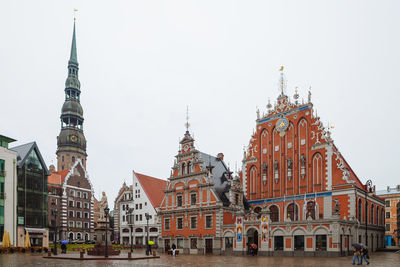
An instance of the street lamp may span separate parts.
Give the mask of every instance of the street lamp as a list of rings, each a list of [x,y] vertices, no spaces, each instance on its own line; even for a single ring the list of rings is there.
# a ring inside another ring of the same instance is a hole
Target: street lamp
[[[128,220],[130,227],[130,241],[131,239],[130,246],[130,251],[133,252],[133,228],[134,216],[133,212],[134,210],[133,208],[129,208],[128,212],[127,210],[128,216]]]
[[[365,185],[365,228],[366,226],[365,235],[365,239],[366,237],[365,243],[366,241],[365,245],[368,247],[368,214],[367,193],[371,190],[372,186],[372,181],[368,179]]]
[[[149,255],[150,250],[149,243],[149,219],[153,218],[152,217],[149,213],[145,213],[145,215],[147,222],[147,231],[146,246],[146,255]]]
[[[52,209],[52,213],[55,217],[55,222],[54,239],[54,245],[53,254],[56,255],[57,255],[57,209]],[[52,207],[55,207],[55,202],[52,202]]]
[[[109,210],[110,210],[107,206],[105,209],[104,207],[104,212],[106,221],[105,226],[106,227],[105,230],[105,258],[108,258],[108,248],[107,233],[107,218],[109,214]]]

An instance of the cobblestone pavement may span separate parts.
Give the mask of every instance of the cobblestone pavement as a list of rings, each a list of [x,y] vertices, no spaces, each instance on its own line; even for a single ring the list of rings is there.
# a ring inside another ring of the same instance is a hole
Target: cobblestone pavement
[[[108,261],[104,260],[86,261],[44,259],[39,255],[21,254],[10,254],[6,255],[0,255],[0,266],[8,267],[21,266],[25,267],[32,266],[36,266],[45,267],[50,266],[58,267],[65,266],[72,267],[76,266],[89,267],[134,266],[187,266],[226,267],[247,266],[245,267],[260,266],[299,267],[308,266],[323,267],[327,266],[337,267],[352,266],[352,257],[328,258],[298,257],[284,257],[246,256],[188,255],[180,255],[175,258],[169,255],[161,254],[161,258],[149,260],[123,261]],[[379,252],[371,255],[371,264],[368,266],[400,267],[400,253],[386,252]]]

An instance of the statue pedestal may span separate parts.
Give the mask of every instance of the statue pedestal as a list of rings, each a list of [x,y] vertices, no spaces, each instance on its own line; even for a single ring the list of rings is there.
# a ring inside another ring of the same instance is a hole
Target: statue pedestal
[[[107,221],[98,221],[97,226],[97,228],[95,228],[95,235],[96,243],[93,249],[88,250],[88,255],[97,256],[104,256],[105,254],[106,247],[105,243],[106,233],[106,228],[107,230],[107,239],[108,255],[110,256],[115,255],[119,255],[121,251],[113,249],[111,242],[111,234],[112,230],[109,226],[109,222]]]

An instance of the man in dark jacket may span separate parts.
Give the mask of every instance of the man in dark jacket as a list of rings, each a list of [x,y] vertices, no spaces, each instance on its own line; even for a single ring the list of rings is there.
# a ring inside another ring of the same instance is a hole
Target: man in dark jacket
[[[367,263],[368,266],[369,264],[369,254],[368,247],[362,244],[361,245],[361,265],[363,260],[364,259]]]
[[[176,245],[173,243],[171,247],[172,249],[172,255],[175,256],[176,249]]]

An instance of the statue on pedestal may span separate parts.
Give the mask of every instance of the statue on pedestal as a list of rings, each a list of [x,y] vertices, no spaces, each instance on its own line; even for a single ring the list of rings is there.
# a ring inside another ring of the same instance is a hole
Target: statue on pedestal
[[[107,197],[104,191],[102,193],[102,197],[99,204],[100,208],[100,212],[99,221],[106,221],[104,210],[104,209],[109,206],[108,205]]]

